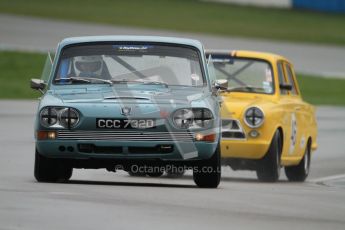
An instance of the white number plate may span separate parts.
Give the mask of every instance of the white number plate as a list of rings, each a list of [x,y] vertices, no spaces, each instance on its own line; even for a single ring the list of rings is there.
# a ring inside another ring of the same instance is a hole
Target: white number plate
[[[153,119],[115,119],[101,118],[97,118],[96,121],[96,126],[97,128],[110,129],[145,129],[154,128],[155,126],[155,120]]]

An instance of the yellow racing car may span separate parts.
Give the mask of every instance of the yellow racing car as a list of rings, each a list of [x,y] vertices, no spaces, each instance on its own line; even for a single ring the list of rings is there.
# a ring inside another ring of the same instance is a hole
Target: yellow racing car
[[[221,111],[222,125],[221,153],[223,161],[234,170],[255,170],[260,181],[274,182],[279,179],[281,167],[284,167],[287,178],[291,181],[304,181],[309,173],[311,158],[311,152],[317,148],[317,126],[314,107],[303,101],[291,62],[282,56],[268,53],[245,51],[207,51],[206,55],[210,66],[210,73],[217,79],[215,83],[222,88],[222,107]]]

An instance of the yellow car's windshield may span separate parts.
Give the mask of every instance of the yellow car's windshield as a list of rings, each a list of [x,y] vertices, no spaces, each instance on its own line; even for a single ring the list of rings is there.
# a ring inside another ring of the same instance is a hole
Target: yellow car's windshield
[[[273,73],[271,65],[267,62],[259,59],[239,58],[226,56],[212,56],[208,58],[212,63],[213,68],[213,72],[218,80],[221,79],[226,79],[228,82],[228,90],[231,92],[248,92],[257,93],[270,94],[274,93],[274,82]]]

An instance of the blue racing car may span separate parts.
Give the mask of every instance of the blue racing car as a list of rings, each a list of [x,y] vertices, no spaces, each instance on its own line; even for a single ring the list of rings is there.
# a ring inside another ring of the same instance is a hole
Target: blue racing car
[[[220,161],[219,140],[220,136],[219,101],[217,91],[219,87],[208,73],[203,47],[201,43],[194,40],[178,38],[135,36],[93,36],[64,39],[58,46],[54,61],[47,61],[43,79],[31,79],[31,88],[42,91],[42,95],[37,112],[35,127],[36,150],[34,175],[38,182],[54,182],[70,180],[74,168],[105,168],[110,171],[121,169],[134,173],[138,172],[150,175],[159,175],[165,170],[171,170],[175,167],[193,168],[193,178],[198,187],[217,187],[220,180]]]

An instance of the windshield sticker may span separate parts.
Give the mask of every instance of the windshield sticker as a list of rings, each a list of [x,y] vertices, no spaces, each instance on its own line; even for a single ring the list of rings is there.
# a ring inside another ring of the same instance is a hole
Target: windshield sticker
[[[194,73],[192,74],[191,75],[191,79],[195,81],[199,81],[200,79],[199,75],[198,75]]]
[[[272,87],[271,82],[265,81],[263,83],[263,88],[266,93],[272,93]]]
[[[272,82],[272,73],[270,68],[267,68],[265,72],[266,76],[266,81],[268,82]]]
[[[233,64],[234,60],[233,62],[233,59],[220,59],[214,58],[216,59],[212,59],[211,62],[220,63],[229,63]]]
[[[155,46],[149,45],[113,45],[113,49],[114,48],[120,51],[137,51],[141,50],[139,51],[147,50],[154,47]]]

